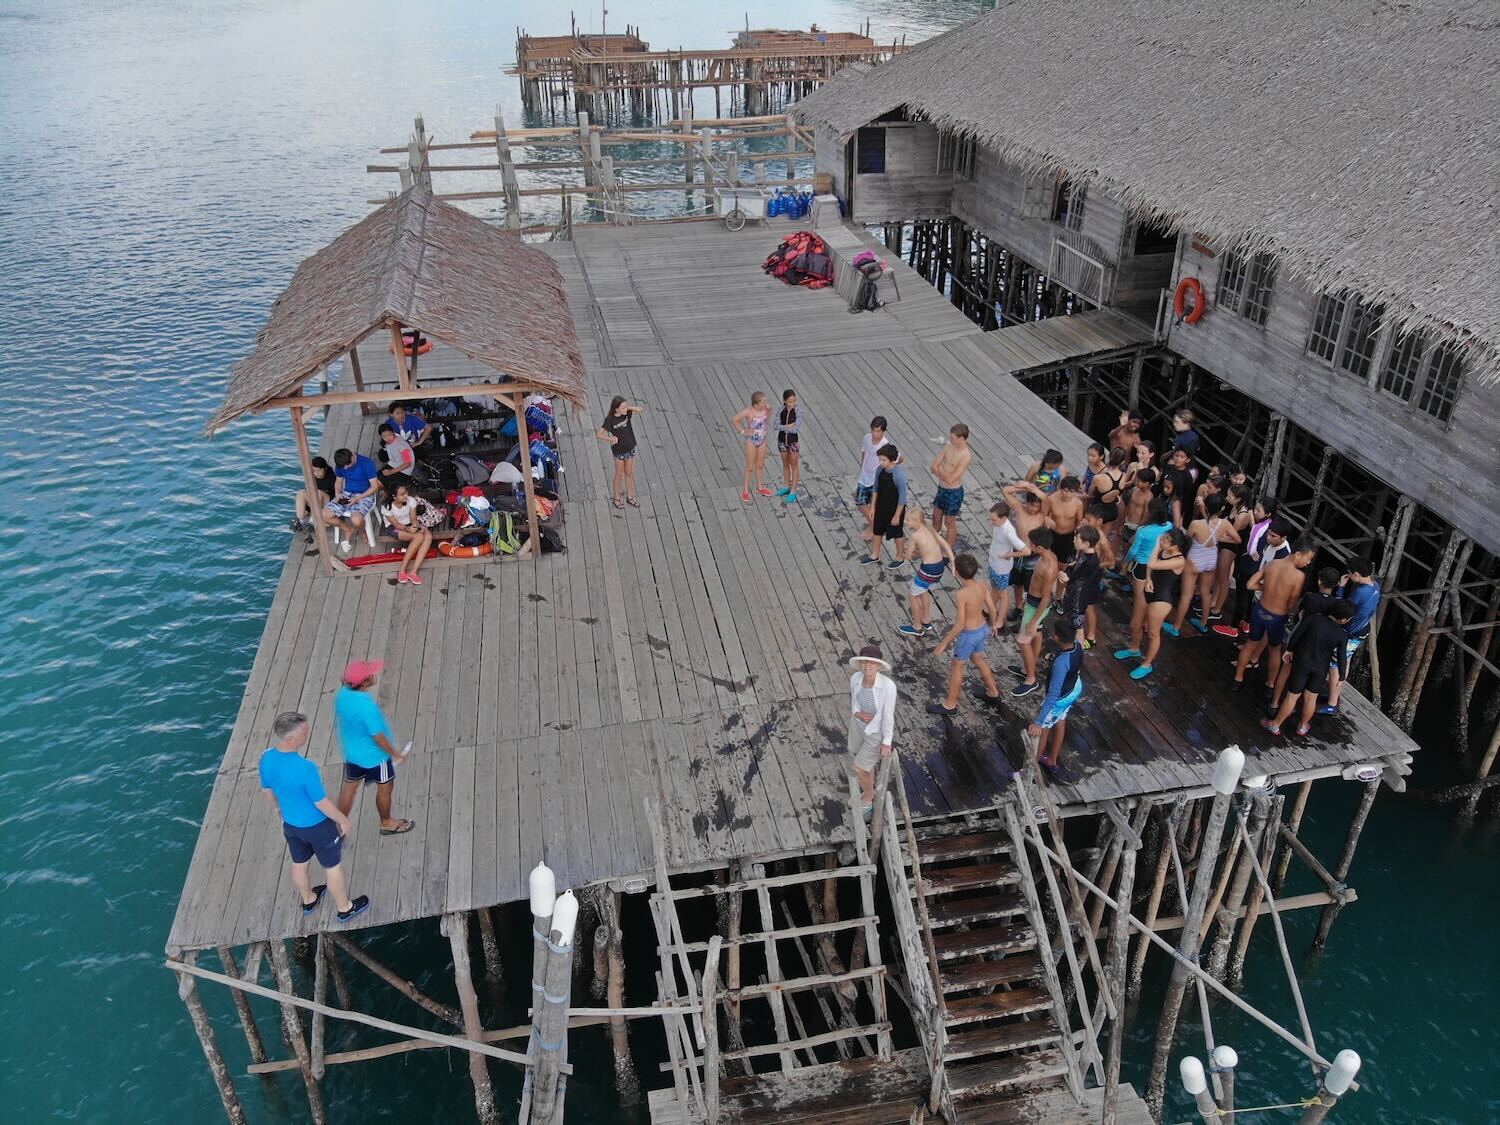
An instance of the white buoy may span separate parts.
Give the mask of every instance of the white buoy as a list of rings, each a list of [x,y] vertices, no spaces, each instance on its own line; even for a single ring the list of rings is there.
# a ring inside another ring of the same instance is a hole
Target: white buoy
[[[1348,1091],[1361,1065],[1361,1058],[1354,1050],[1344,1049],[1335,1056],[1332,1066],[1324,1077],[1323,1086],[1327,1092],[1336,1096],[1341,1096]]]
[[[1235,793],[1244,765],[1244,754],[1236,745],[1224,749],[1218,757],[1213,771],[1212,786],[1217,793],[1227,796]]]
[[[1186,1092],[1196,1097],[1200,1093],[1207,1089],[1207,1082],[1204,1068],[1200,1060],[1193,1056],[1186,1056],[1181,1060],[1179,1068],[1182,1082]]]
[[[578,911],[578,903],[571,890],[566,890],[556,898],[552,913],[552,930],[559,935],[557,944],[565,949],[572,944]]]
[[[546,918],[552,915],[556,898],[555,877],[551,869],[543,862],[539,862],[532,870],[529,877],[530,910],[534,917]]]

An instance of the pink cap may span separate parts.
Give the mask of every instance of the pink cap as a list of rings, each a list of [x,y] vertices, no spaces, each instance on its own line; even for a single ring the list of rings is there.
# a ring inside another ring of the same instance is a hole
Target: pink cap
[[[342,677],[344,683],[354,686],[361,684],[371,677],[379,674],[384,666],[382,661],[354,660],[347,664]]]

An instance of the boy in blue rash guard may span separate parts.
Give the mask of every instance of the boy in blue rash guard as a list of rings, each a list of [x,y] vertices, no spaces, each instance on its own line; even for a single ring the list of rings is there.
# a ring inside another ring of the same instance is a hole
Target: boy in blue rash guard
[[[1056,773],[1066,729],[1066,720],[1070,709],[1081,698],[1083,691],[1082,671],[1085,651],[1077,638],[1077,630],[1070,620],[1058,616],[1051,627],[1053,656],[1047,679],[1047,692],[1036,718],[1028,727],[1028,733],[1039,740],[1038,763],[1050,773]]]
[[[1350,667],[1361,644],[1368,638],[1371,626],[1381,600],[1381,588],[1372,559],[1367,556],[1354,561],[1338,586],[1336,596],[1347,600],[1355,606],[1354,613],[1346,627],[1347,639],[1344,665]],[[1327,705],[1319,708],[1318,714],[1337,714],[1340,694],[1343,680],[1335,661],[1331,670]]]
[[[904,565],[909,553],[904,540],[904,527],[908,490],[907,472],[901,463],[901,456],[895,445],[887,444],[878,451],[877,459],[879,466],[875,479],[872,529],[874,537],[871,543],[871,553],[859,561],[864,565],[881,563],[881,554],[884,542],[889,541],[897,557],[884,566],[889,570],[898,570]]]

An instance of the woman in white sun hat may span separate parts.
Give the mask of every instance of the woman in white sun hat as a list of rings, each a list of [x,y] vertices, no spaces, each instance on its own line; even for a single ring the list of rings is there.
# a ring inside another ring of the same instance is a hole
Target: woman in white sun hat
[[[892,750],[897,687],[889,675],[892,666],[883,659],[880,647],[872,645],[864,648],[848,662],[854,673],[850,679],[851,707],[848,730],[848,749],[853,758],[853,767],[859,783],[862,809],[865,816],[869,817],[874,801],[874,773],[880,757],[891,754]]]

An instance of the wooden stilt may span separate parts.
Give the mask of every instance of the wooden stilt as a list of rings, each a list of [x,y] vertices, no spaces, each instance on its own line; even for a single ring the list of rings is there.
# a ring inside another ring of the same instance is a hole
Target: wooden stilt
[[[404,341],[402,333],[402,324],[393,321],[389,323],[388,330],[396,364],[399,387],[403,390],[412,390],[414,385],[411,370],[416,358],[415,353],[409,360],[404,351]]]
[[[1117,1015],[1113,1020],[1107,1049],[1101,1125],[1113,1125],[1116,1114],[1125,1025],[1125,972],[1130,928],[1126,920],[1132,901],[1135,879],[1138,841],[1125,840],[1117,896],[1118,907],[1110,935],[1110,948],[1106,987],[1113,992]]]
[[[475,912],[480,933],[486,980],[492,987],[499,987],[503,982],[503,967],[493,917],[490,908],[478,908]]]
[[[1456,527],[1450,533],[1443,553],[1431,579],[1431,586],[1426,597],[1421,619],[1413,633],[1407,652],[1401,682],[1392,704],[1391,716],[1406,731],[1410,731],[1427,666],[1430,661],[1428,646],[1431,630],[1436,624],[1450,577],[1461,546],[1468,540]]]
[[[1475,781],[1482,782],[1488,778],[1500,751],[1500,722],[1497,722],[1486,751],[1476,772]],[[1464,819],[1471,819],[1475,814],[1482,791],[1481,787],[1474,785],[1466,799],[1459,816]]]
[[[459,1011],[428,996],[366,951],[351,938],[344,934],[329,933],[328,937],[332,945],[340,949],[395,989],[426,1010],[455,1026],[463,1026],[463,1017]]]
[[[1196,961],[1202,937],[1201,923],[1213,880],[1215,864],[1232,796],[1216,792],[1211,803],[1192,891],[1186,911],[1179,952],[1188,964]],[[1164,1094],[1166,1067],[1190,975],[1183,961],[1176,961],[1162,1005],[1146,1097],[1148,1108],[1153,1116],[1160,1117]]]
[[[1360,836],[1382,782],[1378,779],[1367,783],[1352,821],[1339,862],[1333,873],[1336,883],[1335,891],[1342,886],[1349,873]],[[1332,925],[1342,908],[1343,902],[1337,899],[1323,909],[1312,948],[1319,951],[1324,948]]]
[[[322,1012],[314,1010],[311,1017],[311,1041],[310,1050],[312,1071],[315,1077],[321,1081],[325,1073],[324,1048],[325,1018]],[[314,1002],[320,1005],[326,1004],[328,980],[327,959],[324,953],[324,943],[321,934],[314,942]]]
[[[524,400],[520,395],[511,395],[508,402],[515,415],[519,436],[520,466],[523,477],[523,488],[527,509],[528,544],[526,548],[533,560],[539,559],[541,552],[538,513],[529,444],[525,437],[527,433]]]
[[[333,942],[320,943],[337,999],[339,1007],[348,1010],[352,1007],[352,1000],[348,982],[337,956],[337,952]]]
[[[311,1056],[304,1038],[301,1019],[297,1006],[283,1001],[280,1005],[285,1036],[297,1060],[307,1092],[313,1125],[324,1125],[326,1118],[319,1081],[313,1072]],[[267,943],[267,951],[278,992],[284,995],[296,995],[287,952],[284,941],[273,940]]]
[[[231,989],[231,995],[245,1035],[248,1050],[253,1063],[266,1062],[268,1057],[252,1010],[245,994],[235,989]],[[219,946],[216,951],[225,973],[231,977],[240,978],[240,972],[231,948],[227,946]]]
[[[727,1038],[731,1052],[743,1049],[742,1006],[738,996],[741,985],[741,962],[739,937],[742,933],[744,897],[742,890],[730,893],[726,907],[726,936],[730,944],[727,951],[725,983],[727,994]],[[729,879],[734,882],[742,881],[737,862],[731,865]],[[746,1076],[754,1073],[750,1060],[742,1059],[740,1064]]]
[[[211,1023],[202,1004],[194,977],[186,973],[178,973],[178,994],[185,1004],[222,1102],[228,1120],[234,1125],[245,1125],[246,1117],[227,1065],[218,1047]],[[191,965],[197,954],[191,951],[183,955],[182,961]],[[253,1020],[247,1027],[254,1027]]]
[[[465,1037],[474,1041],[481,1041],[484,1033],[471,971],[468,941],[467,915],[461,911],[443,916],[443,926],[449,938],[454,962],[454,975],[460,1002]],[[499,1119],[485,1057],[477,1052],[469,1052],[468,1056],[471,1079],[474,1085],[476,1113],[481,1125],[497,1125]]]

